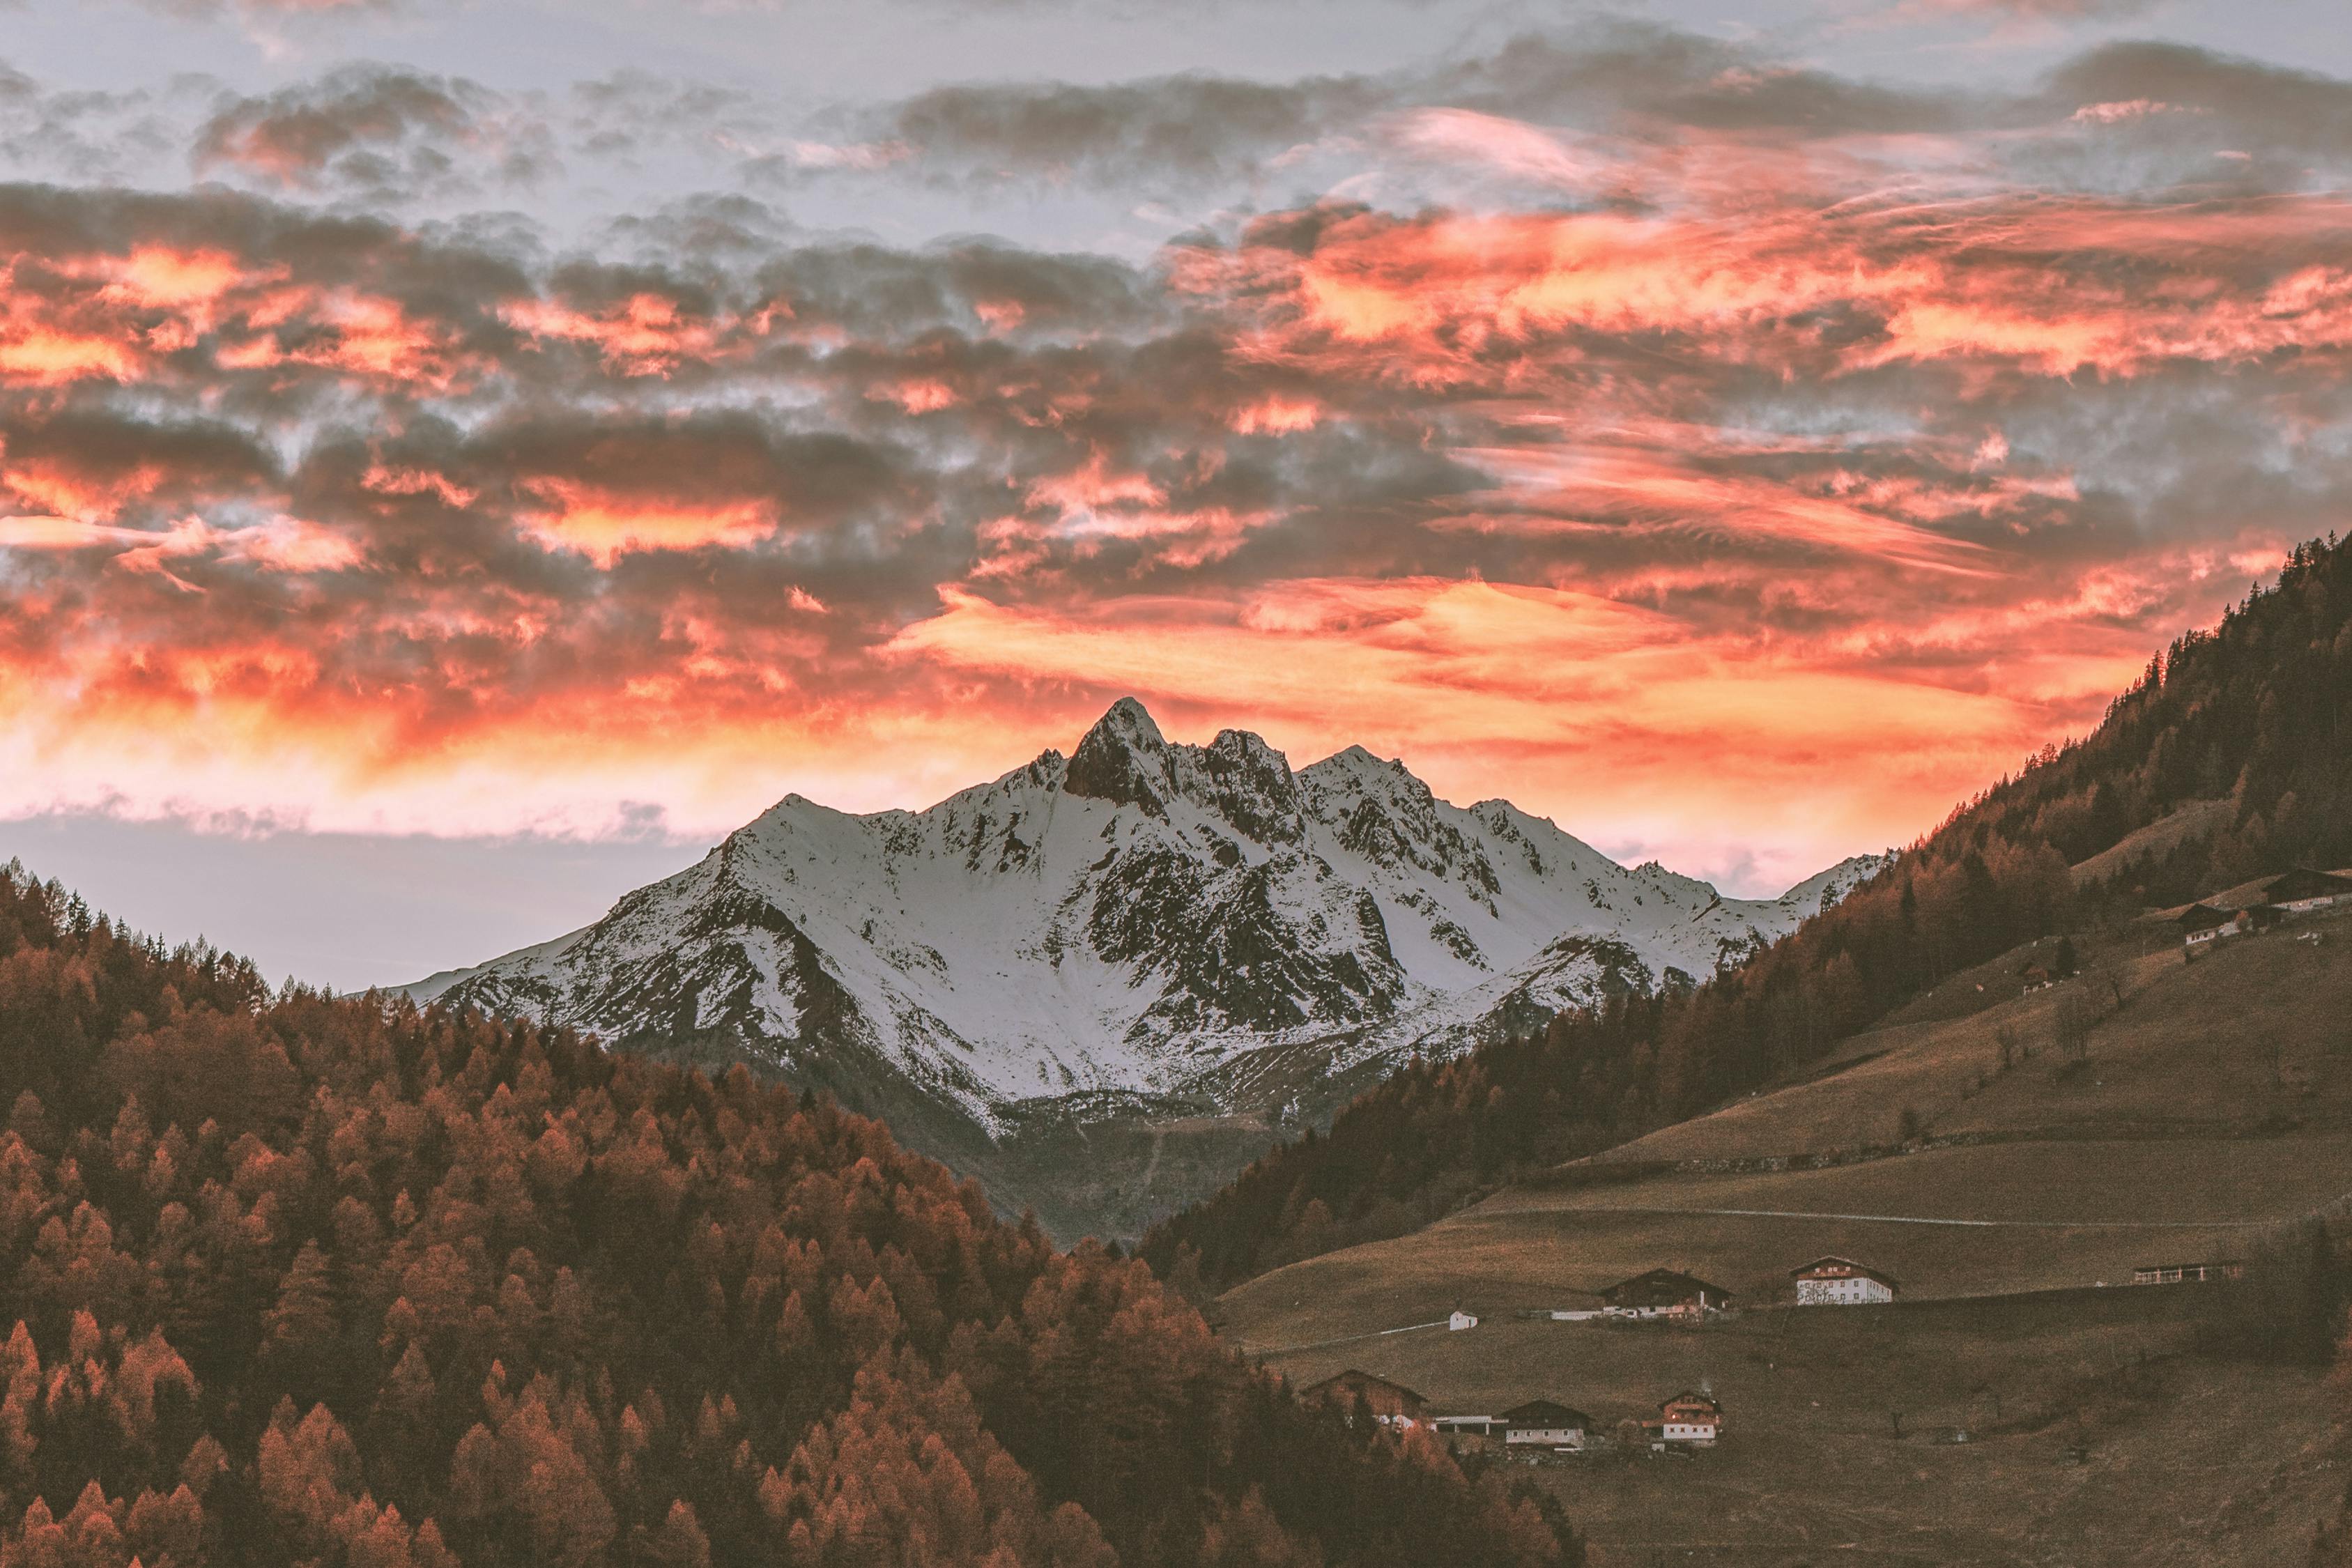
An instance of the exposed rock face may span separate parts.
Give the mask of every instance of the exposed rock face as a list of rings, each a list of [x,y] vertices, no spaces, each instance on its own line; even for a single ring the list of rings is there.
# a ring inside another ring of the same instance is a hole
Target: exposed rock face
[[[1497,800],[1454,807],[1402,767],[1354,747],[1298,772],[1256,735],[1227,730],[1204,747],[1169,743],[1139,702],[1115,704],[1065,761],[1057,752],[922,812],[847,816],[792,795],[726,840],[694,868],[628,896],[593,926],[415,989],[593,1030],[614,1044],[715,1061],[736,1057],[889,1118],[908,1143],[988,1177],[1000,1202],[1038,1200],[1057,1229],[1128,1230],[1192,1193],[1143,1184],[1121,1200],[1068,1202],[1063,1173],[1018,1154],[1046,1129],[1226,1117],[1232,1151],[1188,1167],[1187,1184],[1223,1179],[1271,1135],[1265,1117],[1315,1116],[1403,1053],[1443,1054],[1539,1022],[1553,1009],[1717,969],[1788,931],[1876,868],[1860,857],[1769,901],[1734,900],[1654,865],[1628,870],[1553,826]]]

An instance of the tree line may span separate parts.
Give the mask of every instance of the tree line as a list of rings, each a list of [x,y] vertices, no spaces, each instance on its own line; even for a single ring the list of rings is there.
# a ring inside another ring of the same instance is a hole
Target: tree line
[[[1172,1282],[1197,1297],[1305,1256],[1412,1230],[1516,1176],[1630,1141],[1800,1068],[1941,980],[2029,941],[2216,891],[2270,871],[2352,864],[2352,541],[2297,545],[2274,586],[2255,590],[2213,629],[2182,636],[2113,702],[2091,736],[2044,751],[1950,816],[1847,898],[1738,965],[1705,982],[1560,1013],[1542,1031],[1444,1061],[1414,1060],[1344,1107],[1330,1126],[1273,1150],[1218,1193],[1153,1227],[1139,1249]],[[2190,804],[2221,800],[2212,832],[2116,858],[2106,876],[2077,889],[2071,869]]]
[[[1435,1445],[1300,1405],[1278,1380],[1242,1363],[1140,1263],[1093,1245],[1058,1253],[1034,1226],[994,1218],[978,1186],[895,1146],[883,1126],[732,1070],[720,1078],[607,1053],[569,1033],[393,998],[266,987],[250,965],[203,945],[172,949],[129,934],[11,864],[0,886],[0,1568],[457,1568],[776,1563],[798,1568],[1112,1568],[1114,1564],[1291,1568],[1454,1557],[1538,1568],[1581,1560],[1558,1507],[1460,1468]]]

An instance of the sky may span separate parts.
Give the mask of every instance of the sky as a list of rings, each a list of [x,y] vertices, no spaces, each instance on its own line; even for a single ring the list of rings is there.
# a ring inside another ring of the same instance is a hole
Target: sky
[[[1311,0],[0,0],[0,847],[147,930],[224,942],[280,973],[345,986],[407,980],[576,927],[792,791],[851,811],[924,805],[1075,741],[1116,697],[1138,695],[1177,740],[1254,729],[1302,764],[1353,742],[1398,757],[1457,802],[1505,796],[1611,852],[1769,894],[1848,854],[1908,841],[2042,746],[2085,731],[2157,650],[2270,576],[2288,544],[2339,529],[2352,479],[2352,38],[2338,0],[1659,0],[1647,5]]]

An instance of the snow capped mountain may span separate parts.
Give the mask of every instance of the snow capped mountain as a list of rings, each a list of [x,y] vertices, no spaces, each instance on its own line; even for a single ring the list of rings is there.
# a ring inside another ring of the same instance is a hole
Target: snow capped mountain
[[[1216,1115],[1317,1099],[1313,1088],[1391,1054],[1454,1050],[1612,990],[1707,974],[1779,936],[1876,870],[1875,856],[1847,860],[1772,900],[1738,900],[1652,864],[1628,870],[1551,824],[1500,801],[1451,805],[1402,767],[1354,747],[1297,772],[1258,736],[1228,729],[1204,747],[1169,743],[1139,702],[1115,704],[1066,759],[1056,752],[924,811],[849,816],[793,795],[730,837],[694,868],[629,895],[584,930],[412,987],[412,992],[577,1026],[620,1045],[740,1056],[889,1116],[907,1141],[956,1159],[1046,1117],[1173,1112]],[[958,1121],[977,1138],[908,1128]]]

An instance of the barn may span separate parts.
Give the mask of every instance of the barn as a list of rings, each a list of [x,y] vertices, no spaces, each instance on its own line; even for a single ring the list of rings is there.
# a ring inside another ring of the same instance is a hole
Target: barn
[[[1299,1398],[1307,1403],[1333,1405],[1351,1413],[1360,1401],[1383,1426],[1412,1426],[1423,1422],[1430,1402],[1422,1394],[1403,1385],[1352,1367],[1299,1391]]]
[[[1612,1314],[1646,1318],[1696,1318],[1726,1309],[1732,1298],[1729,1291],[1686,1273],[1657,1268],[1621,1282],[1601,1292],[1601,1297]]]
[[[2305,868],[2287,872],[2265,883],[2262,890],[2262,901],[2296,914],[2333,907],[2342,900],[2352,900],[2352,878]]]

